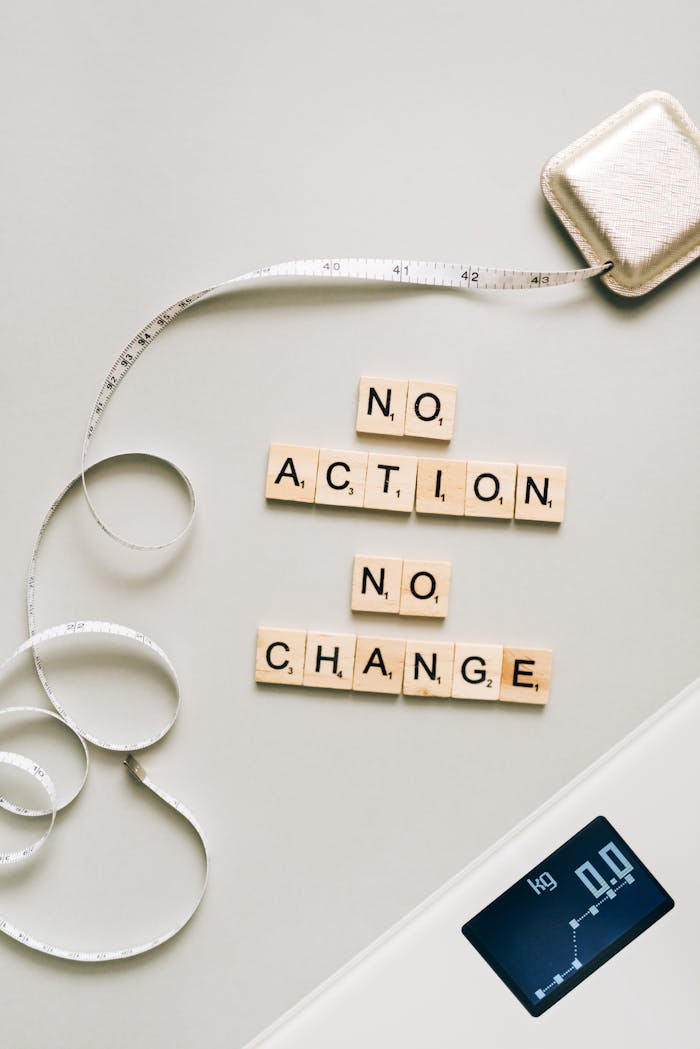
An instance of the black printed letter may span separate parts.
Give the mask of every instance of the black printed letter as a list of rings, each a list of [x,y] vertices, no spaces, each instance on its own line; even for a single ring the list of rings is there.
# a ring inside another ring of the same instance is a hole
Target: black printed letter
[[[439,416],[441,409],[441,402],[438,396],[433,393],[425,392],[416,399],[414,406],[414,410],[417,417],[422,421],[428,422],[434,420]],[[435,409],[432,415],[423,415],[420,410],[421,402],[427,398],[433,400],[435,405]]]
[[[281,670],[286,668],[290,661],[286,659],[280,664],[276,664],[272,662],[271,655],[272,650],[276,647],[282,647],[287,654],[290,651],[289,646],[284,642],[279,641],[271,643],[267,648],[266,653],[266,661],[269,667],[274,670]]]
[[[418,680],[419,672],[419,663],[422,665],[429,678],[434,682],[437,678],[437,653],[433,652],[431,658],[431,667],[429,667],[420,653],[416,652],[414,663],[414,680]]]
[[[500,484],[498,479],[493,473],[482,473],[474,480],[474,492],[477,498],[483,501],[491,501],[499,496]],[[483,479],[487,479],[492,481],[494,486],[492,494],[488,495],[482,494],[480,490],[480,484]]]
[[[384,493],[388,493],[390,476],[391,471],[397,471],[401,468],[397,465],[393,465],[377,464],[378,469],[385,471],[385,476],[383,490]]]
[[[383,566],[380,570],[379,579],[379,584],[372,574],[371,570],[367,567],[363,565],[362,586],[362,594],[367,593],[367,582],[370,581],[377,594],[381,596],[384,592],[384,588],[385,570]]]
[[[335,490],[343,490],[349,486],[349,481],[347,478],[338,484],[333,482],[331,475],[332,471],[337,467],[342,467],[348,474],[350,471],[350,467],[346,462],[338,461],[330,464],[326,472],[326,479],[329,487]]]
[[[285,461],[280,471],[275,480],[274,484],[279,484],[282,479],[286,477],[291,478],[295,486],[299,486],[300,484],[292,458],[288,457]]]
[[[525,665],[535,666],[535,661],[531,659],[514,659],[512,686],[532,688],[534,683],[520,680],[521,677],[532,677],[534,673],[530,670],[520,669]]]
[[[486,673],[485,669],[486,665],[485,661],[482,657],[476,656],[471,656],[464,660],[461,669],[461,674],[465,682],[472,684],[480,684],[486,679]],[[472,662],[480,664],[480,669],[475,671],[473,676],[469,676],[467,672],[467,665]]]
[[[410,590],[412,595],[417,599],[426,600],[432,597],[435,593],[437,584],[434,576],[429,571],[419,571],[413,575],[410,581]],[[429,580],[429,590],[425,593],[418,593],[416,587],[416,581],[422,577],[424,577]]]
[[[326,656],[322,655],[322,645],[317,645],[316,664],[316,673],[320,673],[321,669],[321,661],[328,661],[333,663],[333,674],[337,674],[338,670],[339,649],[336,645],[334,648],[332,656]]]
[[[374,387],[370,387],[369,394],[367,414],[371,416],[373,408],[373,400],[375,401],[379,409],[385,417],[388,417],[390,413],[391,389],[387,389],[386,400],[386,404],[383,405],[378,393]]]
[[[531,487],[534,491],[534,492],[541,504],[546,506],[548,502],[548,491],[549,479],[548,477],[544,479],[544,488],[543,493],[539,490],[533,478],[528,476],[526,481],[525,502],[527,505],[530,501],[530,493]]]
[[[380,649],[378,647],[373,649],[368,661],[363,671],[365,675],[371,668],[379,668],[383,676],[387,676],[387,672]]]

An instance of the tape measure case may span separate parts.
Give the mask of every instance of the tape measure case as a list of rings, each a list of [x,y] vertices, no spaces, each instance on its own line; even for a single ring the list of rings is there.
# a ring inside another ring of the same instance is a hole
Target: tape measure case
[[[542,171],[541,184],[546,198],[590,265],[610,261],[613,268],[600,279],[614,292],[630,298],[646,294],[700,256],[700,134],[679,102],[671,95],[661,92],[646,92],[550,159]]]

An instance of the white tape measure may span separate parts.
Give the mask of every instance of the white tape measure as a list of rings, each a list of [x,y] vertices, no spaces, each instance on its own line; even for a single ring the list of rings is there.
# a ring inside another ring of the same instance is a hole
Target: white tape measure
[[[50,818],[48,827],[34,842],[20,850],[0,853],[0,864],[11,864],[27,860],[44,846],[53,828],[57,813],[77,797],[86,782],[89,765],[89,754],[85,739],[107,749],[118,750],[142,748],[163,737],[174,723],[179,706],[179,688],[174,668],[164,651],[150,639],[128,627],[106,622],[87,621],[62,624],[33,634],[0,667],[1,673],[31,648],[40,667],[37,646],[50,641],[77,635],[109,634],[146,647],[157,655],[170,674],[177,690],[177,703],[171,718],[154,737],[129,745],[96,739],[80,727],[59,704],[43,676],[42,683],[60,713],[39,708],[14,706],[0,711],[0,715],[16,714],[55,718],[76,736],[82,747],[85,760],[83,778],[71,796],[59,802],[54,784],[46,771],[28,757],[0,750],[0,764],[11,765],[27,773],[43,788],[49,802],[48,808],[38,810],[21,807],[0,795],[0,807],[21,816]],[[149,951],[175,936],[194,914],[205,892],[208,877],[209,853],[203,832],[193,813],[182,803],[153,782],[131,753],[124,762],[131,774],[188,822],[197,835],[204,857],[204,873],[198,895],[183,919],[160,935],[144,943],[103,951],[79,951],[47,943],[14,925],[6,918],[0,916],[0,931],[26,946],[43,953],[75,961],[90,962],[124,959]]]
[[[147,748],[165,736],[177,719],[180,703],[178,679],[170,659],[156,643],[133,628],[100,621],[71,622],[38,631],[36,620],[37,569],[42,540],[55,513],[69,492],[81,483],[92,517],[111,538],[132,549],[151,550],[167,548],[184,536],[191,526],[196,508],[194,489],[188,477],[172,461],[146,453],[137,455],[165,464],[181,478],[190,499],[190,513],[185,527],[165,542],[145,545],[120,536],[105,523],[92,501],[88,488],[88,477],[97,466],[136,457],[137,452],[112,456],[87,466],[88,451],[102,415],[116,389],[150,343],[181,313],[211,295],[240,283],[275,278],[333,278],[367,280],[471,290],[520,290],[545,288],[578,282],[608,272],[610,264],[575,270],[549,272],[505,270],[465,264],[405,260],[344,258],[301,260],[258,269],[190,295],[162,311],[133,338],[111,367],[92,410],[83,444],[80,473],[69,482],[50,507],[42,523],[32,554],[27,587],[28,639],[0,667],[0,673],[31,649],[39,680],[54,710],[31,707],[10,707],[0,713],[55,718],[79,740],[85,757],[84,773],[78,787],[68,799],[59,800],[50,775],[27,756],[0,750],[0,764],[13,766],[33,778],[47,795],[48,808],[30,811],[0,795],[0,807],[21,816],[49,818],[48,828],[30,845],[14,852],[0,852],[0,864],[18,863],[36,854],[47,842],[58,813],[75,799],[87,781],[89,762],[88,742],[103,749],[128,753],[124,763],[132,775],[181,816],[193,828],[203,851],[204,871],[199,893],[185,916],[164,933],[146,943],[98,952],[71,950],[44,942],[0,917],[0,931],[36,951],[79,962],[97,962],[128,958],[151,950],[175,936],[194,915],[205,893],[209,866],[208,846],[200,825],[186,806],[152,782],[131,752]],[[156,734],[144,739],[113,741],[102,739],[77,723],[50,683],[39,653],[39,646],[56,639],[89,634],[114,635],[150,649],[165,666],[176,688],[176,701],[171,716]]]

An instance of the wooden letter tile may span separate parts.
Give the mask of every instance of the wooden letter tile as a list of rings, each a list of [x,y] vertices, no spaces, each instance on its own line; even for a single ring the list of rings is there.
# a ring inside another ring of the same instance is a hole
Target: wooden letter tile
[[[354,691],[398,695],[402,688],[406,642],[402,640],[361,636],[357,638],[353,687]]]
[[[399,615],[441,618],[446,617],[448,610],[451,569],[450,562],[404,560],[403,566]]]
[[[406,436],[435,439],[449,441],[453,435],[456,405],[457,387],[450,384],[409,381],[404,432]]]
[[[317,633],[308,632],[307,637],[303,684],[309,687],[348,690],[352,689],[356,636],[354,635]]]
[[[319,504],[356,507],[363,507],[364,500],[368,453],[348,452],[321,449],[319,455],[315,502]]]
[[[498,700],[500,695],[503,654],[503,646],[490,644],[484,645],[457,643],[455,647],[454,669],[452,697],[457,699]]]
[[[504,701],[537,704],[545,704],[548,700],[551,679],[552,651],[521,648],[504,648],[500,699]]]
[[[418,458],[416,504],[415,508],[417,513],[425,513],[462,516],[464,512],[467,463],[463,461],[443,459]]]
[[[303,681],[306,632],[299,630],[259,628],[257,633],[255,682],[301,685]]]
[[[400,558],[367,557],[360,555],[354,557],[352,583],[351,606],[353,611],[364,612],[398,613],[400,604],[401,590],[401,580],[403,563]]]
[[[313,504],[315,496],[317,467],[319,448],[272,444],[269,451],[265,494],[267,499],[287,500]]]
[[[356,427],[357,432],[398,436],[403,436],[406,413],[406,400],[408,385],[407,380],[395,380],[380,378],[362,377],[360,381]]]
[[[515,464],[505,463],[473,462],[469,461],[467,466],[465,512],[467,516],[510,519],[514,517],[516,478],[517,468]]]
[[[387,453],[369,453],[364,508],[409,512],[413,509],[415,498],[417,463],[417,457],[398,456]]]
[[[566,479],[566,469],[562,467],[553,467],[526,465],[519,464],[518,468],[515,516],[516,520],[524,520],[559,523],[563,520],[565,503]]]
[[[406,647],[403,693],[410,696],[449,697],[451,693],[454,649],[454,643],[423,641],[408,641]]]

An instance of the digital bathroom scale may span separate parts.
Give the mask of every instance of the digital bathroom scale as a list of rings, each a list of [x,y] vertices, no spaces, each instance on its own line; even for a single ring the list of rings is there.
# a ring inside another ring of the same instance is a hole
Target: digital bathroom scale
[[[700,1043],[700,678],[251,1043],[246,1049],[464,1049],[469,1046],[568,1049],[695,1049]]]

